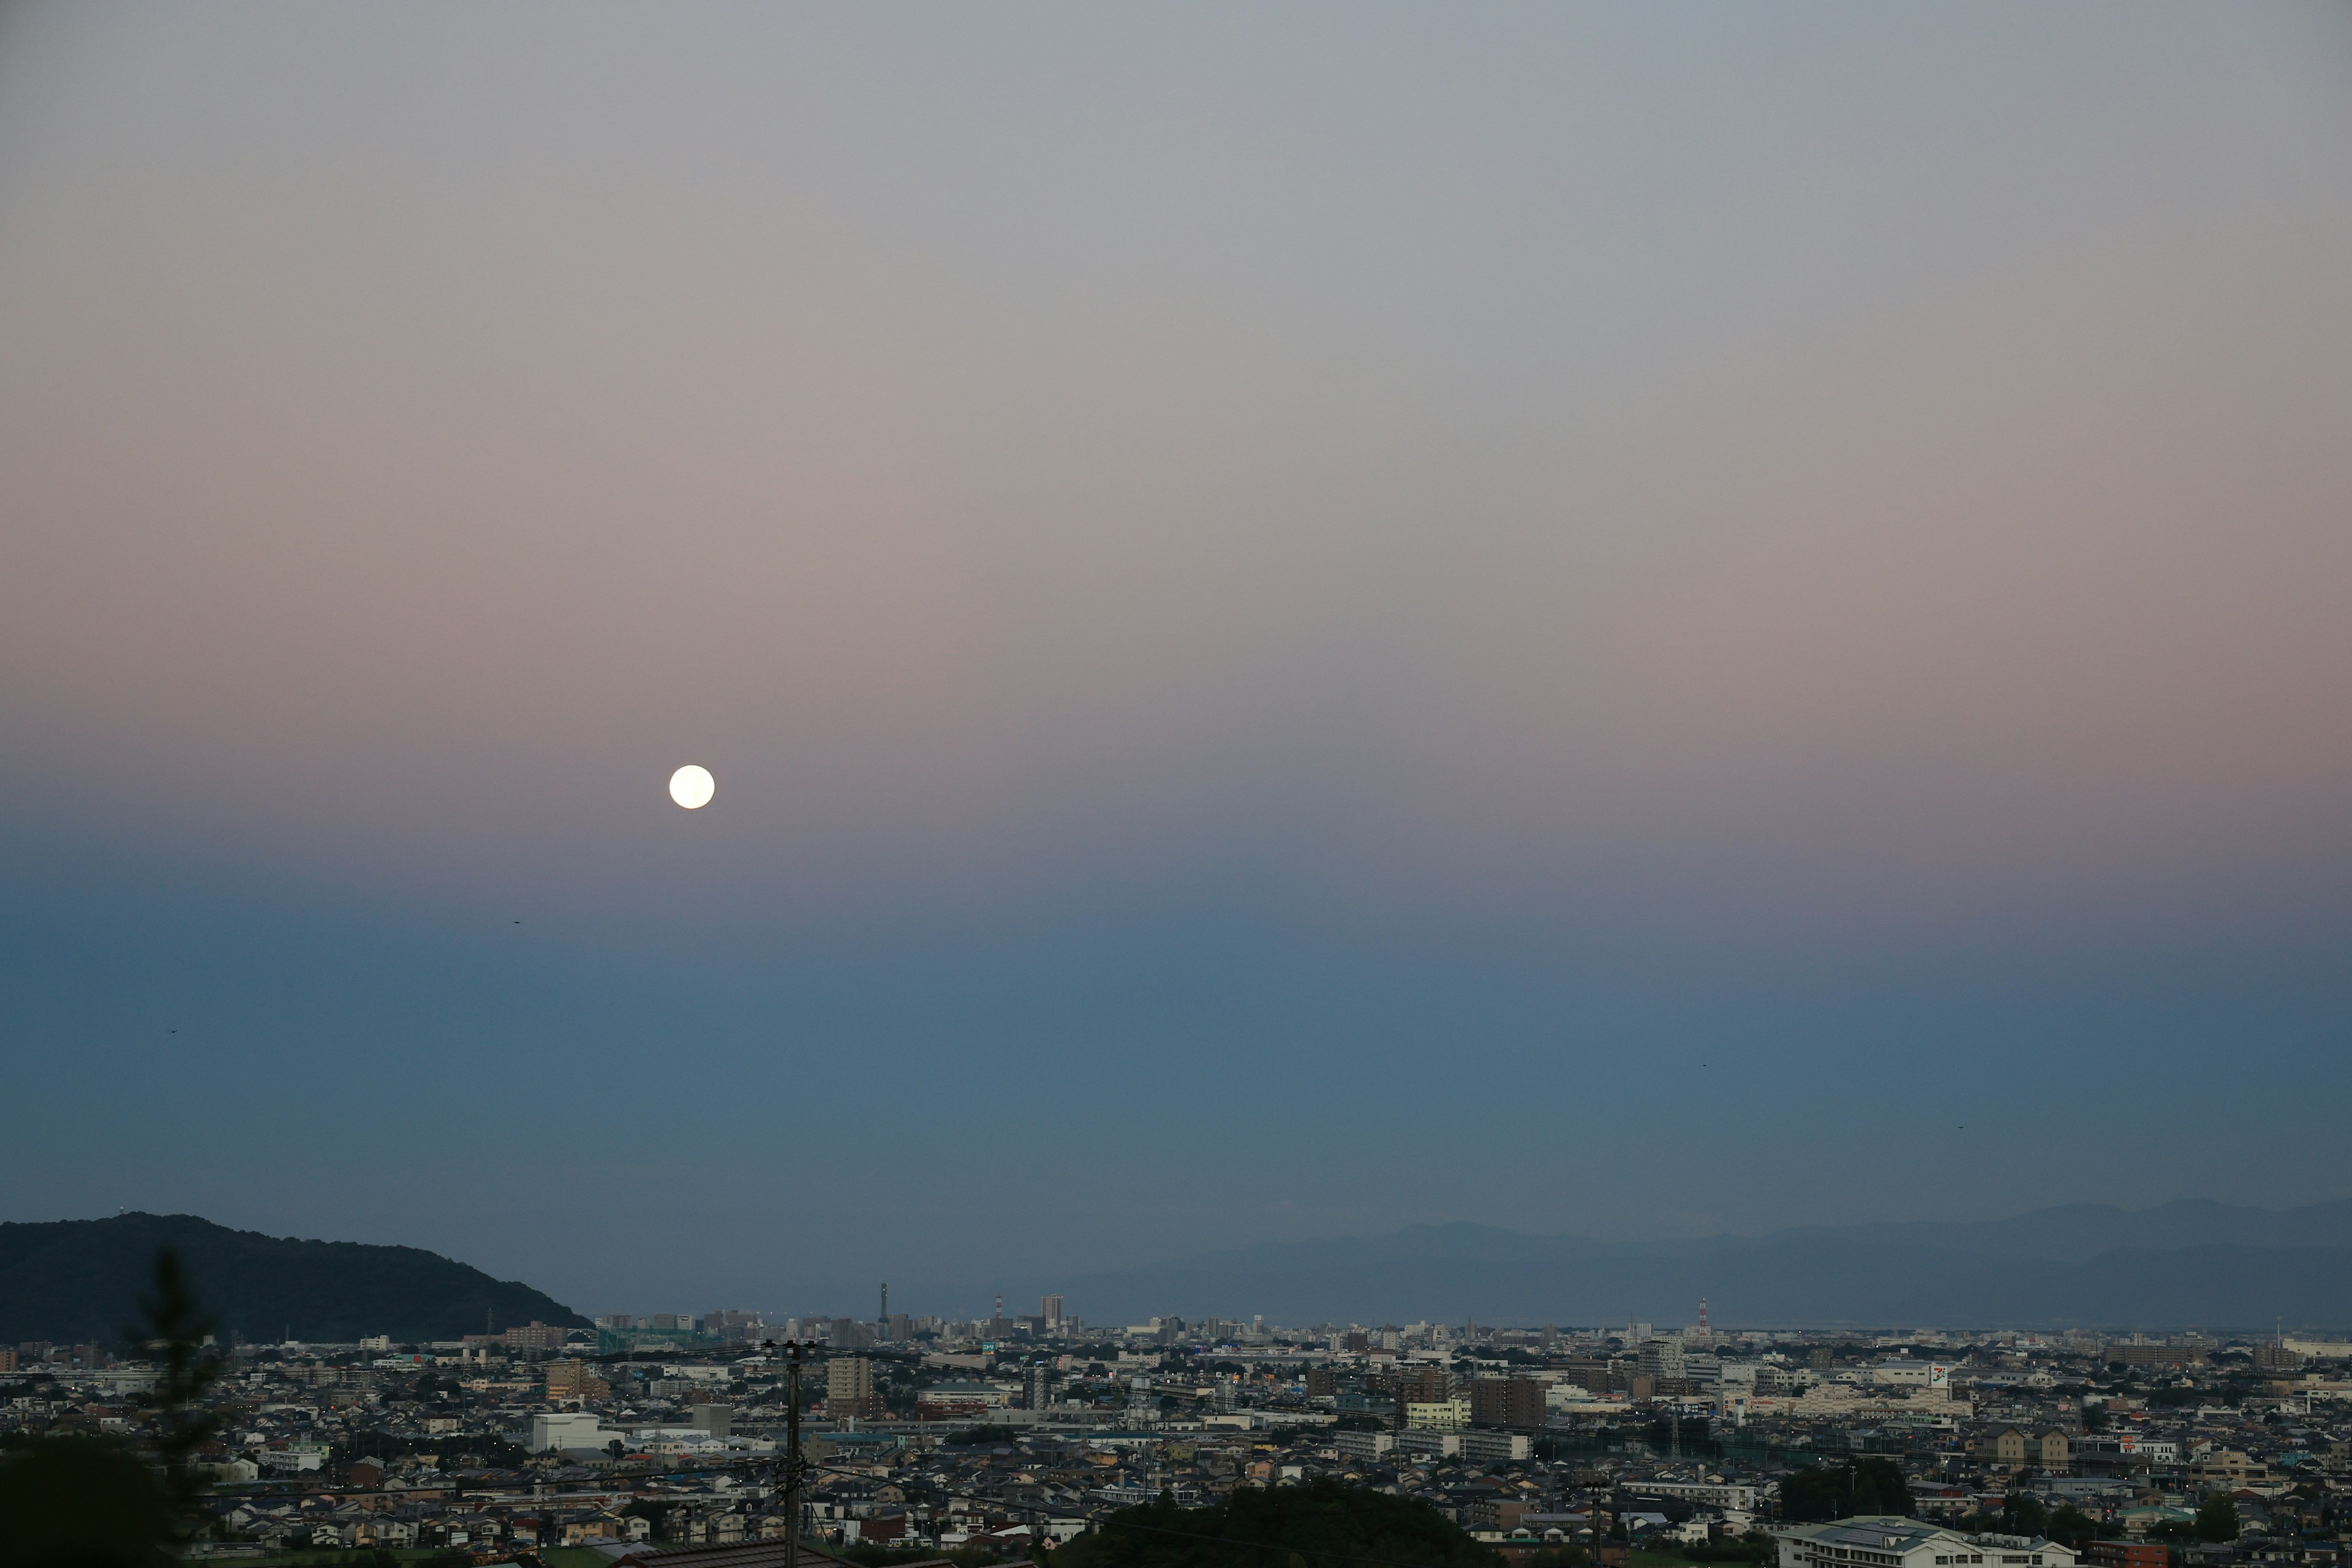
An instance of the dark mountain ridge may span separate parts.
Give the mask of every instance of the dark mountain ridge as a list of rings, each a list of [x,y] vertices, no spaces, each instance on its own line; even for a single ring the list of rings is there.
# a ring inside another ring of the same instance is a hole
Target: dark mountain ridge
[[[585,1328],[588,1320],[537,1290],[419,1248],[278,1237],[224,1227],[197,1216],[132,1213],[104,1219],[0,1224],[0,1342],[118,1342],[139,1320],[137,1299],[147,1285],[157,1249],[167,1243],[179,1251],[203,1303],[223,1327],[249,1342],[303,1341],[342,1343],[380,1333],[404,1342],[446,1340],[533,1321]]]

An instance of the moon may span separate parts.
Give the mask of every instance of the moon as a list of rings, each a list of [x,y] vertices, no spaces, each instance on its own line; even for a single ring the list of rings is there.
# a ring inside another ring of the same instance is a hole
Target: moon
[[[677,770],[670,778],[668,788],[672,799],[681,807],[690,810],[700,809],[711,800],[715,791],[715,780],[709,771],[698,765],[688,764]]]

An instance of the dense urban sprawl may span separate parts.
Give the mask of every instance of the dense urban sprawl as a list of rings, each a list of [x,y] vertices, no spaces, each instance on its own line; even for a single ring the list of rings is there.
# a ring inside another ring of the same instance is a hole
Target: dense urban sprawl
[[[865,1563],[1034,1560],[1139,1504],[1208,1507],[1243,1489],[1340,1483],[1424,1502],[1517,1568],[1745,1562],[1790,1568],[2039,1568],[2341,1563],[2352,1519],[2352,1344],[2279,1336],[1734,1331],[1631,1324],[1602,1331],[1456,1324],[1269,1326],[1261,1320],[1091,1327],[1048,1297],[1038,1314],[959,1323],[908,1316],[770,1321],[750,1312],[606,1317],[591,1331],[531,1323],[449,1342],[235,1345],[206,1399],[219,1424],[195,1459],[211,1516],[190,1554],[230,1558],[296,1550],[435,1550],[482,1563],[587,1552],[619,1563],[664,1551],[791,1539],[778,1469],[797,1375],[806,1471],[800,1531],[812,1545]],[[155,1418],[156,1368],[95,1346],[28,1343],[0,1352],[0,1421],[10,1442],[80,1428],[138,1442]]]

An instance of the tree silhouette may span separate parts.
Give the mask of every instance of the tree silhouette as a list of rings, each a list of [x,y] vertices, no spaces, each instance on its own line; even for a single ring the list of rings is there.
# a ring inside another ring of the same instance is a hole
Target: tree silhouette
[[[165,1491],[175,1539],[185,1542],[203,1527],[205,1488],[196,1478],[190,1461],[219,1430],[219,1417],[201,1406],[201,1399],[221,1374],[222,1362],[217,1352],[205,1343],[216,1326],[200,1307],[178,1253],[167,1244],[157,1251],[150,1291],[140,1299],[147,1349],[163,1363],[156,1393],[159,1412],[154,1446],[163,1462]]]
[[[152,1447],[164,1474],[161,1484],[151,1464],[121,1442],[95,1436],[51,1436],[39,1438],[0,1461],[0,1563],[10,1568],[164,1568],[205,1523],[205,1486],[196,1477],[192,1460],[218,1426],[200,1402],[220,1371],[219,1357],[202,1342],[210,1330],[178,1257],[167,1247],[154,1259],[151,1291],[140,1300],[144,1326],[125,1336],[143,1345],[161,1363],[155,1394],[157,1419]]]

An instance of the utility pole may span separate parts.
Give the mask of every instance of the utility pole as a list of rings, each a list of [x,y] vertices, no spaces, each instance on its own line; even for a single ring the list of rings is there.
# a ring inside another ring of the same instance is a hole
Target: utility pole
[[[788,1539],[793,1543],[790,1568],[799,1568],[802,1529],[801,1495],[804,1463],[800,1436],[803,1351],[802,1342],[793,1339],[786,1343],[788,1376],[787,1447],[782,1464]],[[773,1349],[773,1342],[765,1342],[765,1347]]]

